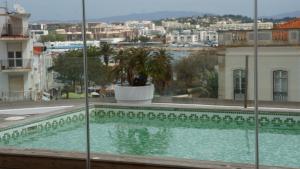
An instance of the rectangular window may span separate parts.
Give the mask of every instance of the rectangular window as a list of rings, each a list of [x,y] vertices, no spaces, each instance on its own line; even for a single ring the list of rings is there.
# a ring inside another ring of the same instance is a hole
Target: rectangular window
[[[8,53],[8,65],[10,68],[17,67],[22,67],[23,65],[23,63],[22,52],[17,51],[15,52],[11,51],[9,52]]]
[[[297,32],[291,32],[291,40],[297,40]]]
[[[273,72],[273,91],[273,100],[276,101],[287,101],[288,91],[288,73],[289,72],[285,71],[278,70]]]
[[[246,81],[245,70],[237,69],[239,70],[235,70],[233,71],[234,85],[234,100],[243,100],[244,98],[246,85]]]
[[[8,57],[9,59],[13,59],[14,57],[14,52],[8,52]]]

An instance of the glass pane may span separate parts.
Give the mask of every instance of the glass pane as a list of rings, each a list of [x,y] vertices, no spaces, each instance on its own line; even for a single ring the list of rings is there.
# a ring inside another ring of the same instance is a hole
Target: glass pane
[[[259,122],[260,124],[260,145],[260,160],[262,165],[296,168],[300,166],[299,158],[300,142],[300,131],[298,113],[300,99],[299,94],[299,87],[298,74],[299,66],[295,64],[299,59],[299,49],[296,47],[300,42],[297,37],[299,33],[299,16],[295,15],[296,7],[293,5],[300,5],[299,1],[288,0],[284,1],[272,1],[271,3],[267,1],[261,1],[259,6],[260,12],[259,16],[277,16],[275,17],[263,17],[262,19],[273,24],[272,28],[268,30],[260,28],[260,33],[264,34],[263,38],[266,38],[270,40],[260,40],[259,44],[261,44],[259,60],[259,92],[260,106],[269,107],[261,111]],[[280,15],[286,13],[288,15]],[[269,72],[273,72],[273,78],[271,73]]]
[[[66,0],[43,1],[41,4],[39,0],[35,2],[29,1],[9,1],[5,2],[0,0],[0,15],[1,25],[0,40],[1,38],[0,47],[1,63],[5,63],[5,66],[1,65],[0,75],[0,155],[7,149],[11,149],[11,152],[22,154],[32,152],[36,155],[27,160],[23,155],[15,156],[13,161],[7,160],[9,156],[1,155],[0,159],[0,168],[34,168],[38,167],[43,168],[51,168],[51,165],[63,168],[84,168],[84,162],[79,162],[73,159],[80,153],[83,154],[86,152],[85,117],[83,102],[83,70],[82,43],[77,41],[75,42],[63,42],[66,35],[60,35],[58,30],[72,24],[66,23],[67,24],[54,23],[35,23],[39,20],[62,20],[68,13],[72,13],[69,19],[81,20],[78,14],[81,8],[80,2],[64,4]],[[51,164],[51,158],[44,159],[45,164],[41,164],[35,157],[40,157],[44,153],[50,153],[53,152],[53,156],[57,156],[56,160]],[[63,159],[59,159],[59,155],[68,156],[71,160],[67,162]],[[26,161],[26,165],[21,165],[15,166],[18,160]],[[11,34],[5,33],[8,26],[11,28]],[[7,52],[6,58],[2,57],[3,52]]]
[[[16,58],[22,58],[22,52],[16,52]]]
[[[101,42],[104,38],[112,37],[113,28],[117,28],[130,31],[132,36],[125,36],[123,42],[109,42],[101,43],[100,47],[102,63],[107,72],[117,73],[111,81],[107,78],[100,87],[99,81],[92,81],[96,85],[90,90],[97,92],[101,96],[96,96],[103,102],[107,102],[107,106],[97,105],[91,117],[91,150],[95,153],[106,153],[114,155],[133,155],[142,156],[150,160],[153,157],[165,158],[174,157],[180,161],[184,159],[203,160],[216,165],[215,161],[235,164],[239,163],[243,166],[250,164],[253,168],[254,160],[254,121],[253,114],[247,109],[242,109],[247,89],[253,88],[253,73],[249,79],[249,87],[246,87],[246,56],[249,55],[249,72],[253,72],[253,43],[248,43],[248,33],[253,32],[253,21],[251,11],[252,1],[243,2],[240,11],[244,16],[232,15],[222,15],[236,9],[232,6],[227,5],[227,1],[215,1],[215,5],[207,1],[169,1],[169,8],[189,6],[188,11],[192,11],[192,7],[204,6],[214,11],[220,10],[219,6],[226,8],[223,14],[218,15],[200,15],[181,17],[165,18],[149,21],[136,21],[124,20],[115,23],[109,18],[106,24],[94,23],[89,24],[91,31],[95,33]],[[154,8],[148,7],[143,4],[136,6],[131,2],[117,2],[126,5],[132,4],[126,13],[130,14],[136,11],[145,9],[154,10]],[[163,7],[167,2],[155,0],[143,3],[150,5],[155,3]],[[115,96],[102,95],[111,85]],[[114,9],[114,6],[107,2],[103,4],[107,9]],[[111,57],[115,64],[106,64]],[[232,110],[226,110],[224,106],[233,106]],[[94,4],[90,1],[89,10],[93,9]],[[249,100],[253,99],[252,93],[248,95]],[[97,30],[100,26],[107,31]],[[104,72],[98,75],[106,76]],[[121,37],[125,34],[115,35]],[[263,34],[261,38],[267,38]],[[233,70],[239,70],[235,74]],[[208,109],[203,105],[209,105]]]
[[[8,58],[14,58],[14,52],[8,52]]]
[[[21,59],[17,59],[15,60],[16,64],[16,67],[23,67],[23,60]]]
[[[10,59],[8,60],[9,66],[10,67],[15,67],[15,60],[14,59]]]

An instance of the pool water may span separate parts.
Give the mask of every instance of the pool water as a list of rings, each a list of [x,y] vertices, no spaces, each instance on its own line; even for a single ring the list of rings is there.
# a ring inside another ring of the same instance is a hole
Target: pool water
[[[187,119],[182,116],[176,119],[166,115],[160,114],[136,114],[132,111],[132,115],[118,114],[119,110],[112,113],[111,111],[102,110],[91,115],[91,150],[96,153],[123,154],[164,157],[171,157],[202,160],[241,163],[254,163],[255,136],[253,123],[238,123],[209,119],[204,120],[200,118],[195,118]],[[277,166],[300,167],[300,130],[296,127],[285,128],[275,127],[261,127],[260,140],[260,161],[262,165]],[[31,148],[57,150],[85,152],[85,135],[84,120],[67,126],[55,129],[47,130],[25,137],[7,142],[0,142],[0,146],[10,146],[22,148]]]

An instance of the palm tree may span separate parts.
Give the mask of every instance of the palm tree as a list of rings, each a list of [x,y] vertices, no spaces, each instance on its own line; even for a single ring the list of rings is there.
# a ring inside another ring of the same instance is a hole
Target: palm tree
[[[105,65],[108,66],[109,60],[111,58],[109,58],[114,52],[114,50],[109,44],[105,43],[100,47],[101,54],[104,58]]]
[[[146,85],[149,73],[147,69],[147,64],[149,63],[148,61],[150,57],[150,52],[148,49],[144,48],[130,48],[123,50],[119,51],[118,55],[114,58],[117,62],[117,66],[114,67],[113,71],[114,75],[118,78],[121,78],[121,84],[123,84],[124,80],[125,79],[126,79],[130,86],[144,86]],[[126,76],[125,78],[123,77]]]
[[[166,87],[168,86],[172,79],[172,64],[171,62],[173,59],[169,53],[164,49],[159,49],[158,51],[154,51],[153,54],[152,58],[149,65],[149,69],[150,75],[158,93],[161,94],[164,92]]]
[[[129,48],[124,50],[119,51],[118,55],[114,58],[117,62],[117,66],[115,66],[113,72],[116,78],[121,79],[121,85],[126,80],[130,86],[145,86],[149,77],[151,77],[152,81],[161,95],[165,88],[172,79],[172,63],[171,65],[172,57],[165,51],[167,50],[162,49],[153,52],[147,48]]]

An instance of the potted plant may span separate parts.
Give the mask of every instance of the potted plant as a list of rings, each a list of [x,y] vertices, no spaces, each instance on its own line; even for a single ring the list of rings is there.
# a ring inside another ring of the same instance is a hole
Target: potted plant
[[[113,72],[116,78],[119,83],[115,85],[115,97],[118,103],[150,104],[152,101],[154,93],[154,84],[158,82],[171,80],[171,57],[167,55],[165,56],[160,56],[164,50],[157,52],[152,51],[148,48],[144,48],[129,48],[124,50],[120,50],[116,56],[115,60],[117,64],[113,69]]]

